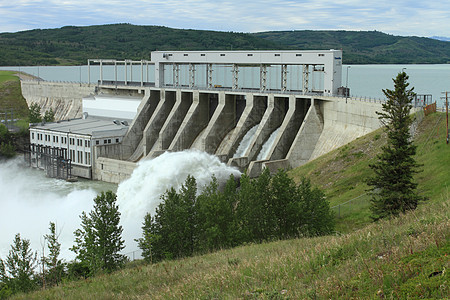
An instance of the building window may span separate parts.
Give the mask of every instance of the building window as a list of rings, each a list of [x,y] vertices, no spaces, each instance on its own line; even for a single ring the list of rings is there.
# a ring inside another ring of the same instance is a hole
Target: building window
[[[247,54],[247,56],[249,56],[250,57],[254,55],[252,54]]]
[[[184,56],[188,56],[188,54],[184,54]]]
[[[116,143],[119,143],[119,138],[116,138]]]
[[[81,151],[77,151],[77,157],[78,163],[83,164],[83,152]]]
[[[323,57],[325,55],[323,54],[318,54],[319,57]]]
[[[34,139],[34,133],[31,133],[31,138]]]
[[[105,138],[104,143],[105,144],[107,144],[107,140]]]
[[[99,140],[96,140],[96,145],[99,145]]]
[[[279,57],[281,55],[279,54],[274,54],[274,56]]]
[[[108,144],[111,144],[111,139],[108,139]]]
[[[297,57],[302,56],[302,54],[296,54]]]
[[[225,56],[225,54],[220,54],[220,56]]]
[[[205,54],[201,54],[201,56],[205,56]]]

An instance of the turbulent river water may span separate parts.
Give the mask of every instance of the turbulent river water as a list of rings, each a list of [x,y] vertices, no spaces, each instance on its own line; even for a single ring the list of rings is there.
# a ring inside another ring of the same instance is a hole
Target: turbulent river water
[[[124,229],[123,236],[126,242],[126,247],[122,253],[127,253],[137,250],[137,243],[133,240],[142,236],[141,228],[144,216],[148,212],[153,213],[160,201],[160,196],[172,186],[177,189],[182,185],[189,173],[197,179],[199,190],[208,183],[213,175],[224,182],[231,174],[238,176],[240,171],[229,167],[219,161],[217,157],[198,151],[183,151],[185,152],[166,153],[154,159],[140,162],[130,178],[119,185],[115,185],[97,181],[81,180],[73,184],[62,180],[47,178],[43,171],[28,168],[24,166],[21,159],[0,162],[0,205],[1,209],[0,226],[0,256],[3,260],[7,255],[16,233],[20,233],[22,238],[30,239],[32,249],[42,253],[43,235],[48,233],[49,222],[56,222],[59,238],[62,245],[62,257],[66,259],[72,259],[75,254],[68,249],[74,244],[74,237],[73,232],[80,227],[80,214],[84,211],[88,213],[92,208],[94,199],[99,192],[109,190],[117,191],[119,210],[121,214],[121,222]]]

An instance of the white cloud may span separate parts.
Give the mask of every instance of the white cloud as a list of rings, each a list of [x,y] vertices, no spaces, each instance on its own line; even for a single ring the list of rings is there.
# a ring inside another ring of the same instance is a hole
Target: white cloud
[[[275,30],[289,30],[316,29],[377,30],[393,34],[426,36],[439,35],[446,36],[450,30],[448,19],[450,4],[447,0],[430,1],[390,0],[339,0],[335,1],[325,0],[280,0],[276,1],[260,0],[251,1],[241,0],[227,0],[223,2],[202,0],[138,0],[134,1],[114,0],[18,0],[13,2],[0,2],[0,32],[39,28],[53,28],[68,25],[83,25],[106,24],[125,22],[142,25],[160,25],[177,28],[185,28],[249,32]]]

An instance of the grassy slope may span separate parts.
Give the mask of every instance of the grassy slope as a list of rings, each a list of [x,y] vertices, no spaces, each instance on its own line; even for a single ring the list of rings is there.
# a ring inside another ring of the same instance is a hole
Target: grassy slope
[[[17,298],[36,299],[48,298],[61,299],[128,299],[132,298],[155,299],[233,299],[237,298],[252,299],[352,298],[378,298],[383,296],[397,298],[444,298],[450,294],[449,288],[450,216],[450,194],[448,190],[450,175],[448,171],[450,148],[443,139],[445,120],[442,113],[429,116],[422,122],[416,140],[419,145],[417,159],[425,164],[423,173],[418,176],[421,193],[428,196],[430,200],[415,211],[397,218],[368,224],[367,212],[356,210],[348,214],[355,219],[346,218],[347,228],[362,227],[357,230],[341,235],[283,241],[241,247],[196,257],[150,265],[135,262],[133,266],[115,273],[77,282],[72,282],[49,290],[21,296]],[[315,182],[326,188],[328,197],[333,205],[364,192],[365,187],[362,181],[368,175],[367,164],[377,152],[383,139],[379,132],[375,132],[291,172],[295,178],[307,174]]]
[[[366,178],[372,174],[368,165],[374,161],[376,155],[385,141],[383,131],[381,129],[360,138],[351,143],[333,151],[299,168],[293,170],[289,173],[298,183],[302,176],[309,177],[314,184],[325,190],[332,207],[346,202],[351,199],[355,200],[340,207],[341,218],[338,218],[338,232],[347,232],[365,225],[371,220],[368,208],[369,195],[365,194],[368,187],[364,182]],[[416,176],[421,195],[426,196],[433,200],[438,198],[447,191],[450,184],[450,173],[447,168],[450,164],[450,148],[445,141],[445,113],[436,113],[425,118],[418,128],[415,141],[418,146],[416,158],[418,162],[424,165],[423,172]]]
[[[17,72],[7,71],[0,71],[0,112],[4,112],[6,110],[10,113],[10,109],[14,109],[16,117],[20,118],[28,116],[28,107],[26,101],[22,96],[20,82],[18,77],[14,75]]]

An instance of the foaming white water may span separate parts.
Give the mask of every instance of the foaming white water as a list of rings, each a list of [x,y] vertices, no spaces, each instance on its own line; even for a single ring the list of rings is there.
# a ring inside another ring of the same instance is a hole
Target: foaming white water
[[[258,127],[258,125],[255,125],[246,133],[239,145],[234,155],[233,154],[233,158],[236,158],[244,156],[249,147],[253,137]]]
[[[42,253],[43,235],[48,233],[49,222],[56,223],[57,229],[60,234],[59,239],[61,243],[61,256],[66,259],[72,259],[75,254],[68,249],[74,244],[73,232],[80,227],[81,222],[79,216],[82,211],[89,212],[92,208],[93,200],[99,191],[107,189],[115,190],[116,186],[103,183],[90,181],[82,181],[75,183],[69,183],[65,181],[46,177],[43,171],[28,168],[22,165],[21,158],[0,163],[0,256],[3,260],[7,256],[16,233],[20,233],[22,238],[29,239],[33,250]]]
[[[265,142],[260,151],[257,157],[257,160],[262,160],[267,159],[267,157],[269,154],[269,152],[272,147],[273,143],[274,143],[280,128],[277,128],[270,136],[266,142]]]
[[[167,190],[173,187],[177,190],[182,186],[188,175],[195,177],[199,190],[209,183],[213,174],[220,181],[226,181],[231,174],[239,176],[240,172],[234,168],[230,167],[223,163],[215,156],[196,150],[189,150],[181,152],[167,152],[151,160],[145,160],[138,163],[138,167],[134,170],[130,178],[119,185],[117,192],[119,209],[122,214],[121,222],[124,228],[124,237],[127,247],[125,251],[134,251],[137,247],[133,240],[142,236],[142,223],[147,212],[154,214],[156,208],[161,201],[160,197]]]

